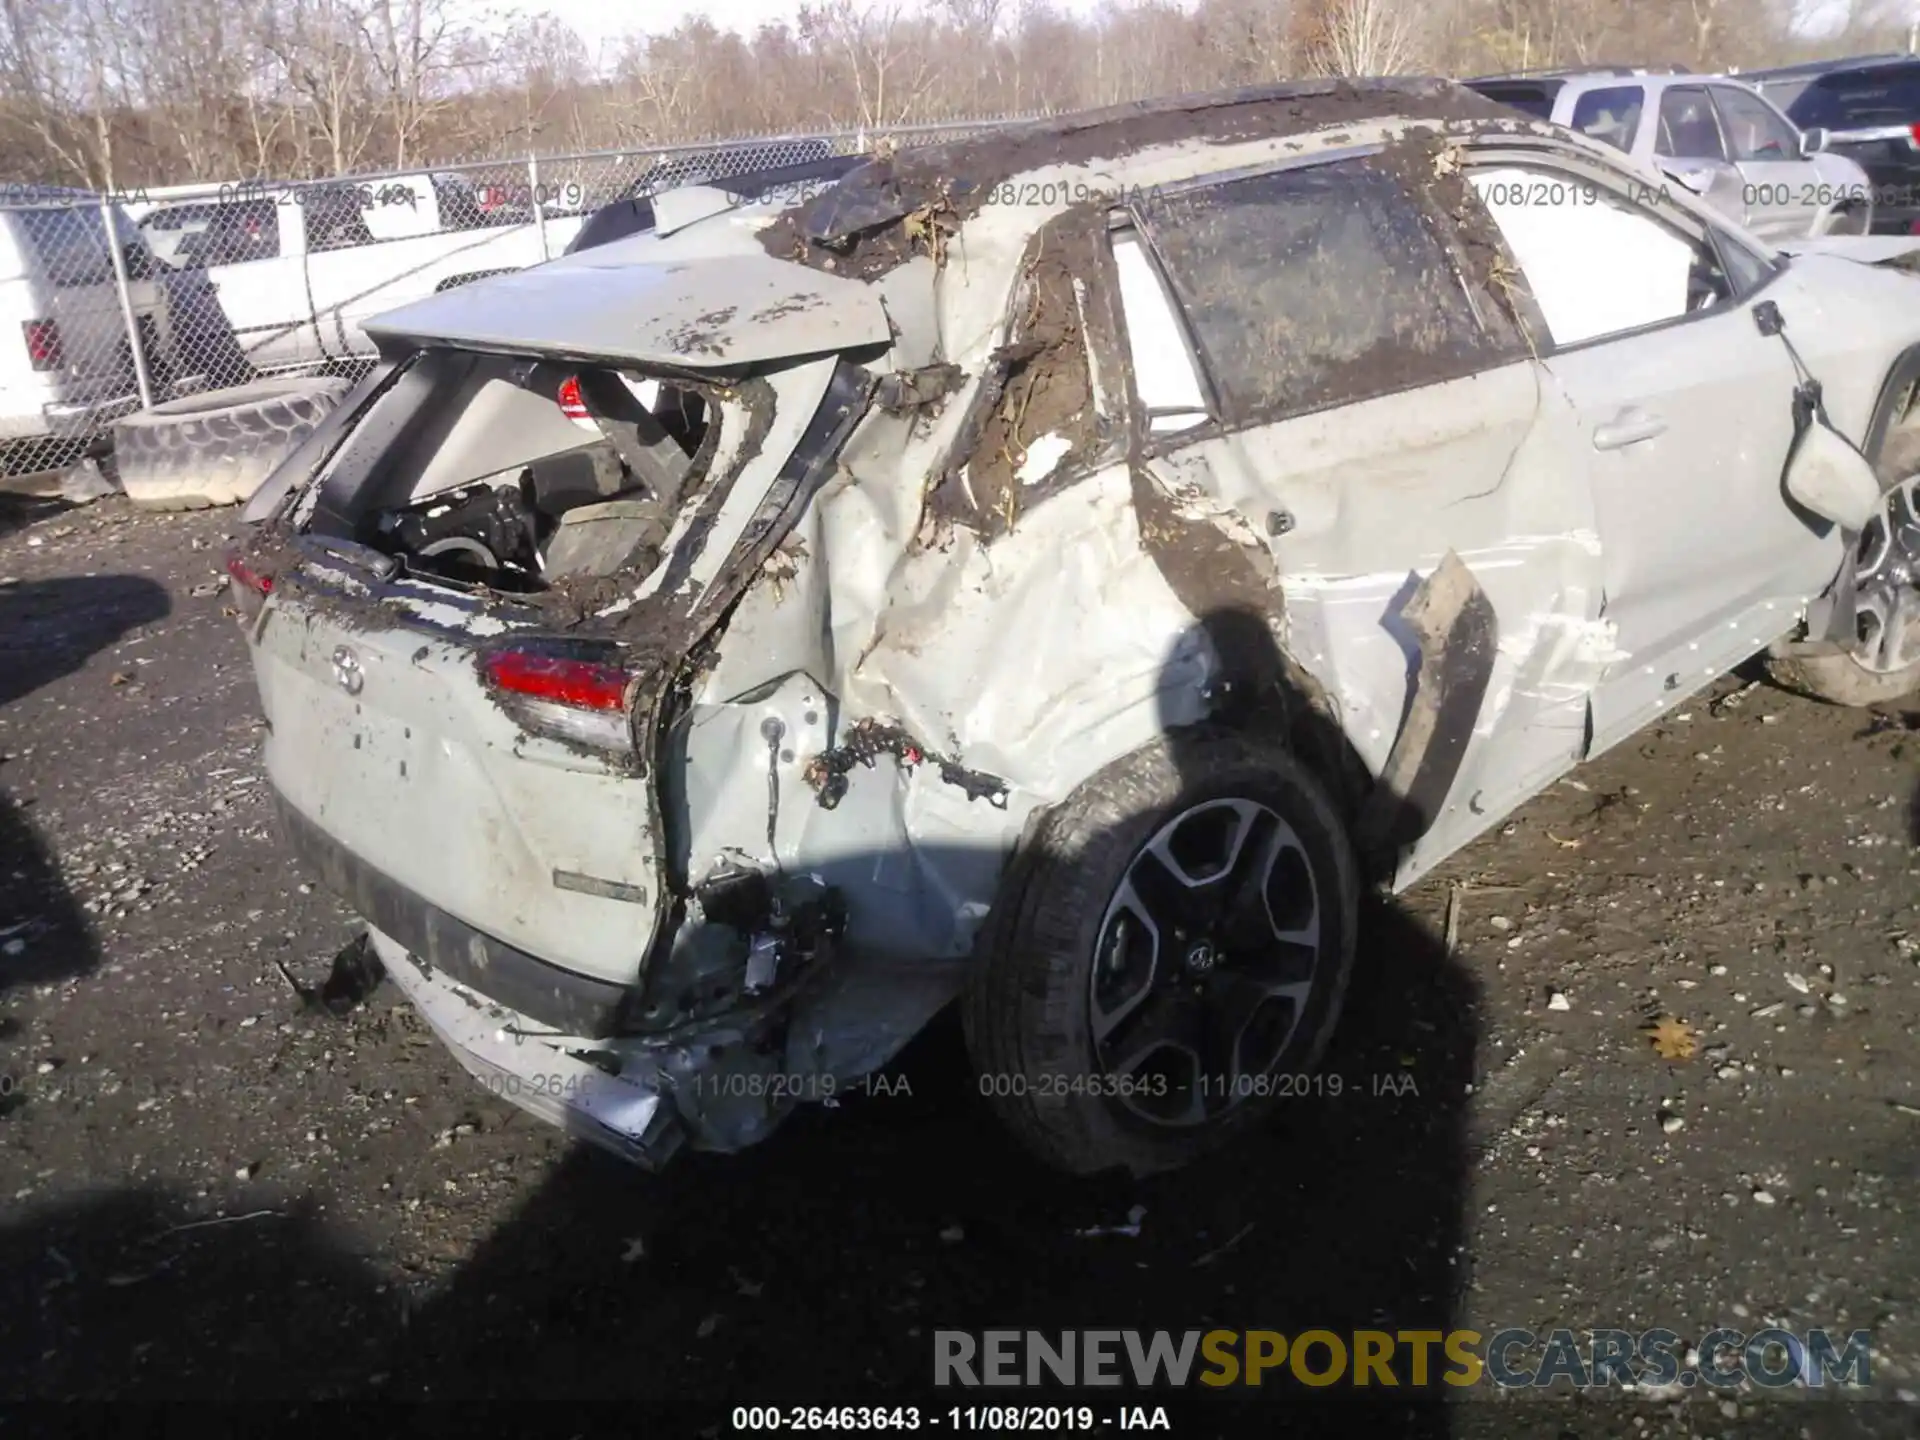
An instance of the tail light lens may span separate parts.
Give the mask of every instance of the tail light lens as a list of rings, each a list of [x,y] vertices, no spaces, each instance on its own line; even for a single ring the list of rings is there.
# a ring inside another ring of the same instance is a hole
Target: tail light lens
[[[1916,147],[1920,147],[1920,123],[1915,123],[1910,128],[1910,135],[1912,142]]]
[[[227,553],[225,565],[232,584],[231,588],[244,625],[249,626],[258,618],[273,587],[272,576],[257,569],[236,549]]]
[[[25,344],[32,370],[42,372],[64,368],[65,360],[62,339],[56,322],[52,319],[23,321],[23,329]]]
[[[560,386],[556,398],[563,413],[569,419],[579,421],[591,421],[591,417],[584,403],[578,378],[570,375]]]
[[[638,673],[623,663],[616,648],[591,642],[522,642],[492,649],[480,661],[486,683],[517,721],[532,731],[609,752],[631,751],[630,692]]]

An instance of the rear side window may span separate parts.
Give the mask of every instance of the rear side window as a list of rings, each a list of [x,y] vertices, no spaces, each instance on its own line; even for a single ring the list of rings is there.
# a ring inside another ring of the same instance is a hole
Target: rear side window
[[[223,204],[216,208],[202,229],[187,235],[179,242],[175,263],[188,266],[229,265],[277,258],[280,252],[279,223],[276,203],[269,198]]]
[[[358,193],[349,188],[315,188],[299,193],[300,206],[309,252],[320,252],[373,243],[374,237],[365,218],[364,202]]]
[[[1568,123],[1570,128],[1630,154],[1639,128],[1645,100],[1644,88],[1635,85],[1609,87],[1588,91],[1578,96]]]
[[[219,203],[197,203],[165,207],[151,212],[141,223],[141,228],[149,232],[197,231],[209,224],[220,208]]]
[[[1701,87],[1671,87],[1663,93],[1659,109],[1656,154],[1678,159],[1727,160],[1727,152],[1718,120],[1706,90]]]
[[[29,263],[54,287],[80,287],[115,283],[115,275],[101,215],[93,206],[28,207],[11,211],[25,237]],[[137,261],[129,269],[137,273],[140,267]]]
[[[1820,77],[1794,100],[1788,114],[1802,129],[1819,128],[1841,131],[1920,123],[1920,67],[1901,67],[1863,71],[1841,72]]]
[[[1319,408],[1405,388],[1425,371],[1462,373],[1493,350],[1448,254],[1414,202],[1390,175],[1362,160],[1271,173],[1180,194],[1140,206],[1139,219],[1158,254],[1225,411],[1240,415]]]
[[[490,221],[482,206],[479,193],[471,183],[463,178],[435,175],[431,180],[438,207],[442,230],[481,228]]]

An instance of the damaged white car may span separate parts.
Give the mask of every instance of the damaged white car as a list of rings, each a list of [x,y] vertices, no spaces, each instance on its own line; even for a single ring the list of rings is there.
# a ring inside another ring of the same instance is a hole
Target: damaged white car
[[[1043,1158],[1073,1171],[1164,1169],[1247,1127],[1328,1042],[1348,983],[1361,885],[1404,887],[1539,791],[1759,650],[1798,688],[1857,704],[1917,687],[1920,284],[1869,253],[1782,255],[1608,149],[1438,82],[1363,82],[1239,92],[1062,118],[881,158],[785,210],[695,187],[660,196],[655,232],[422,301],[369,323],[382,362],[253,502],[258,531],[231,560],[269,728],[265,757],[296,852],[363,916],[390,977],[491,1091],[641,1163],[756,1142],[796,1104],[849,1092],[958,996],[984,1093]]]

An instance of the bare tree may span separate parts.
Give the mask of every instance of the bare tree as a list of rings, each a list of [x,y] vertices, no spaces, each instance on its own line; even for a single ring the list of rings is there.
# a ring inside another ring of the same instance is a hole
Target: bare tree
[[[309,161],[310,146],[317,141],[330,174],[345,174],[365,157],[379,120],[370,102],[372,63],[361,42],[366,16],[356,0],[277,0],[278,8],[267,15],[262,44],[278,63],[279,77],[304,105],[307,122],[299,136],[302,161]]]
[[[475,10],[475,0],[0,0],[0,155],[8,174],[100,184],[346,172],[376,164],[405,166],[459,154],[660,146],[697,139],[1069,109],[1315,74],[1456,73],[1607,61],[1678,62],[1709,69],[1904,44],[1912,0],[1850,0],[1846,26],[1816,41],[1792,28],[1801,0],[1107,0],[1091,15],[1060,0],[811,0],[794,19],[744,35],[695,18],[665,33],[635,34],[597,58],[534,0],[515,13]]]
[[[919,22],[910,16],[903,0],[826,0],[819,6],[801,5],[798,26],[802,36],[839,54],[853,89],[856,122],[863,128],[903,123],[912,117],[933,76],[933,54],[929,46],[913,43]]]
[[[1424,41],[1422,18],[1414,6],[1417,0],[1323,0],[1307,9],[1306,18],[1309,29],[1302,48],[1309,64],[1320,73],[1334,75],[1375,76],[1402,74],[1419,67]]]
[[[449,0],[364,0],[365,7],[356,23],[384,121],[385,138],[392,149],[394,167],[404,167],[411,158],[424,129],[437,112],[454,102],[456,80],[479,59],[480,49],[465,26],[456,25],[450,15]]]

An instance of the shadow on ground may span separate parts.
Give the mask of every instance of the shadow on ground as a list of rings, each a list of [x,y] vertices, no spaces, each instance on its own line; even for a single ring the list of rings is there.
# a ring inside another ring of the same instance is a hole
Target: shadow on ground
[[[1182,1171],[1146,1180],[1065,1178],[1039,1167],[986,1110],[949,1012],[890,1068],[891,1090],[799,1112],[769,1143],[734,1157],[690,1155],[652,1177],[584,1148],[571,1153],[434,1294],[389,1289],[314,1207],[184,1226],[189,1196],[126,1190],[17,1220],[0,1233],[0,1345],[11,1395],[292,1399],[336,1395],[621,1401],[620,1414],[686,1435],[728,1432],[731,1406],[777,1402],[938,1407],[1038,1399],[1032,1392],[930,1390],[936,1329],[1447,1330],[1467,1274],[1459,1243],[1466,1174],[1464,1127],[1476,1038],[1475,988],[1434,937],[1390,900],[1365,901],[1348,1009],[1320,1075],[1232,1148]],[[1346,1433],[1354,1404],[1307,1404],[1307,1388],[1276,1374],[1263,1387],[1206,1393],[1054,1392],[1053,1403],[1160,1403],[1233,1432]],[[1437,1394],[1401,1400],[1375,1434],[1446,1435],[1451,1411]],[[1081,1234],[1097,1225],[1122,1226],[1139,1206],[1138,1233]]]
[[[0,583],[0,707],[81,668],[94,655],[134,629],[164,617],[171,609],[165,590],[153,581],[134,576],[99,576]],[[92,972],[99,960],[92,930],[63,880],[58,860],[30,816],[31,806],[11,793],[30,759],[0,755],[0,852],[0,995],[19,986],[40,985]]]
[[[138,627],[163,619],[172,608],[165,589],[153,580],[135,575],[71,576],[0,583],[0,707],[83,667],[93,654],[113,644]]]

